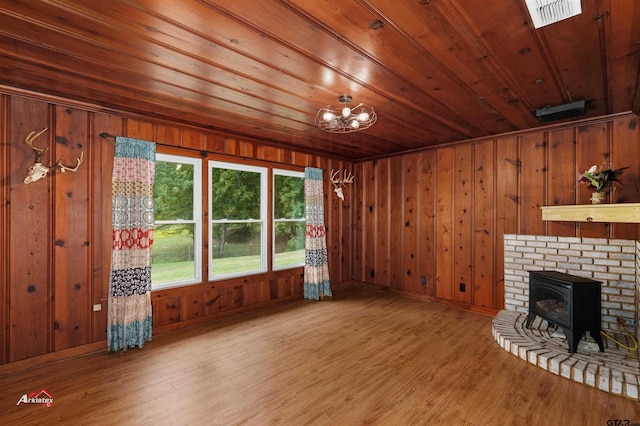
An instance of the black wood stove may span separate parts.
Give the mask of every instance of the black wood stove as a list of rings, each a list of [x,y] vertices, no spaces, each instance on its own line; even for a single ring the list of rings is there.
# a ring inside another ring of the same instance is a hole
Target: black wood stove
[[[531,322],[538,316],[544,318],[552,325],[556,325],[561,327],[567,339],[570,353],[575,353],[579,342],[587,330],[599,347],[600,351],[604,353],[604,348],[601,333],[601,282],[555,271],[529,271],[529,312],[526,323],[526,328],[530,328]]]

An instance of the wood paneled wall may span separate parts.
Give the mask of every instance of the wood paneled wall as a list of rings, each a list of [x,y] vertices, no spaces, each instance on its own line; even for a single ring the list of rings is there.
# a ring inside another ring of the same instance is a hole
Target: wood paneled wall
[[[353,169],[356,174],[355,184],[346,189],[346,201],[340,201],[325,178],[325,203],[330,272],[333,287],[357,281],[388,288],[409,296],[492,313],[503,307],[503,234],[508,233],[635,239],[640,237],[638,224],[541,222],[540,205],[589,203],[589,192],[577,183],[576,175],[596,163],[628,168],[623,176],[624,186],[616,189],[609,202],[640,202],[640,136],[635,115],[586,121],[574,126],[553,126],[529,132],[471,141],[356,164],[306,154],[173,123],[151,121],[103,111],[88,106],[13,93],[0,93],[1,146],[0,173],[2,180],[0,214],[0,343],[0,365],[83,347],[100,347],[106,340],[106,318],[111,232],[111,173],[114,143],[100,134],[128,136],[157,142],[160,150],[167,147],[251,162],[298,167],[313,166],[325,169]],[[302,297],[302,268],[152,292],[155,334]],[[30,185],[22,184],[27,169],[34,161],[33,153],[23,142],[29,132],[47,127],[49,131],[37,140],[37,145],[51,149],[44,161],[49,164],[63,156],[69,164],[84,151],[84,163],[77,173],[58,173]]]
[[[111,242],[111,180],[114,140],[100,134],[119,135],[158,142],[158,152],[167,147],[176,147],[208,156],[224,156],[230,160],[241,157],[243,162],[292,167],[301,170],[306,166],[320,167],[326,170],[352,168],[350,163],[291,151],[253,141],[238,140],[232,135],[211,134],[205,130],[181,127],[178,123],[157,123],[100,111],[84,106],[69,106],[41,98],[12,93],[0,93],[0,116],[1,124],[0,167],[2,204],[0,208],[0,319],[1,365],[89,345],[106,348],[106,321]],[[154,334],[273,304],[302,298],[303,269],[298,268],[247,277],[152,292]],[[351,280],[352,252],[350,190],[344,203],[336,198],[329,180],[325,179],[325,205],[332,286],[338,286]],[[42,162],[49,165],[62,156],[69,165],[83,151],[85,161],[77,173],[59,173],[28,185],[22,183],[28,168],[34,161],[34,154],[24,141],[29,132],[46,128],[50,129],[36,140],[36,146],[50,148]],[[94,312],[94,305],[102,309]]]
[[[577,183],[577,175],[594,164],[628,168],[622,178],[624,185],[615,190],[607,202],[640,202],[640,136],[637,116],[622,116],[582,122],[575,126],[551,126],[529,132],[461,143],[357,164],[356,203],[354,213],[354,280],[391,288],[411,297],[428,299],[487,312],[494,312],[503,308],[503,234],[508,233],[634,239],[640,238],[639,226],[634,224],[542,222],[540,206],[591,203],[589,190]]]

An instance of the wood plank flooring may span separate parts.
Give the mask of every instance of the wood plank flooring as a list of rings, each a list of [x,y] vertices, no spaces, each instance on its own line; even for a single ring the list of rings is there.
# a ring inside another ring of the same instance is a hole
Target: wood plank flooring
[[[558,377],[505,352],[491,337],[491,317],[446,306],[404,298],[381,289],[359,286],[335,291],[334,297],[320,302],[299,301],[157,337],[143,348],[112,354],[104,352],[0,377],[0,425],[86,424],[152,425],[363,425],[607,425],[609,420],[618,419],[640,422],[640,404]],[[46,389],[55,400],[51,408],[40,404],[17,404],[22,394]]]

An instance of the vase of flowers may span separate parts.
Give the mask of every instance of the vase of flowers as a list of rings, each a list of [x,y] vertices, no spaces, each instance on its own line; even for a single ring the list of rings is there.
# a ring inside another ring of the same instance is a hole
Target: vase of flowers
[[[598,204],[602,203],[606,194],[609,190],[613,189],[616,184],[621,185],[619,178],[627,167],[616,169],[604,169],[595,165],[593,166],[578,176],[578,182],[582,184],[586,184],[588,189],[592,192],[591,200],[593,204]]]

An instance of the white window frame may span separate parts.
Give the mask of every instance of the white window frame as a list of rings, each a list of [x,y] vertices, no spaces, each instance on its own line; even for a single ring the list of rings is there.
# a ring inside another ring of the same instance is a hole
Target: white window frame
[[[276,255],[275,251],[276,247],[275,241],[276,237],[276,223],[281,222],[306,222],[306,217],[299,219],[291,219],[275,218],[275,194],[276,196],[275,179],[276,175],[296,177],[300,178],[304,180],[305,176],[304,172],[281,169],[277,169],[273,168],[272,189],[272,230],[272,251],[271,255],[272,263],[272,270],[276,271],[297,268],[305,265],[304,258],[301,263],[281,266],[275,266],[275,259]]]
[[[208,241],[209,245],[208,264],[208,277],[209,281],[218,281],[230,278],[248,276],[268,272],[268,257],[269,255],[267,246],[268,236],[268,168],[259,166],[254,166],[235,163],[210,160],[208,163],[208,197],[209,201],[208,212]],[[212,168],[218,168],[259,173],[260,175],[260,213],[261,217],[257,219],[253,218],[242,220],[215,220],[211,219],[213,216],[211,211],[213,202],[212,195]],[[213,240],[213,225],[217,223],[224,223],[225,221],[228,223],[261,223],[260,242],[260,268],[255,270],[219,275],[214,276],[214,260],[212,256]]]
[[[168,162],[192,165],[194,167],[193,198],[193,209],[192,220],[154,220],[154,225],[177,224],[181,224],[190,223],[194,225],[194,261],[195,275],[193,279],[183,280],[158,284],[151,284],[153,290],[164,289],[202,282],[202,236],[203,232],[202,219],[202,160],[199,158],[184,156],[156,153],[156,162]]]

